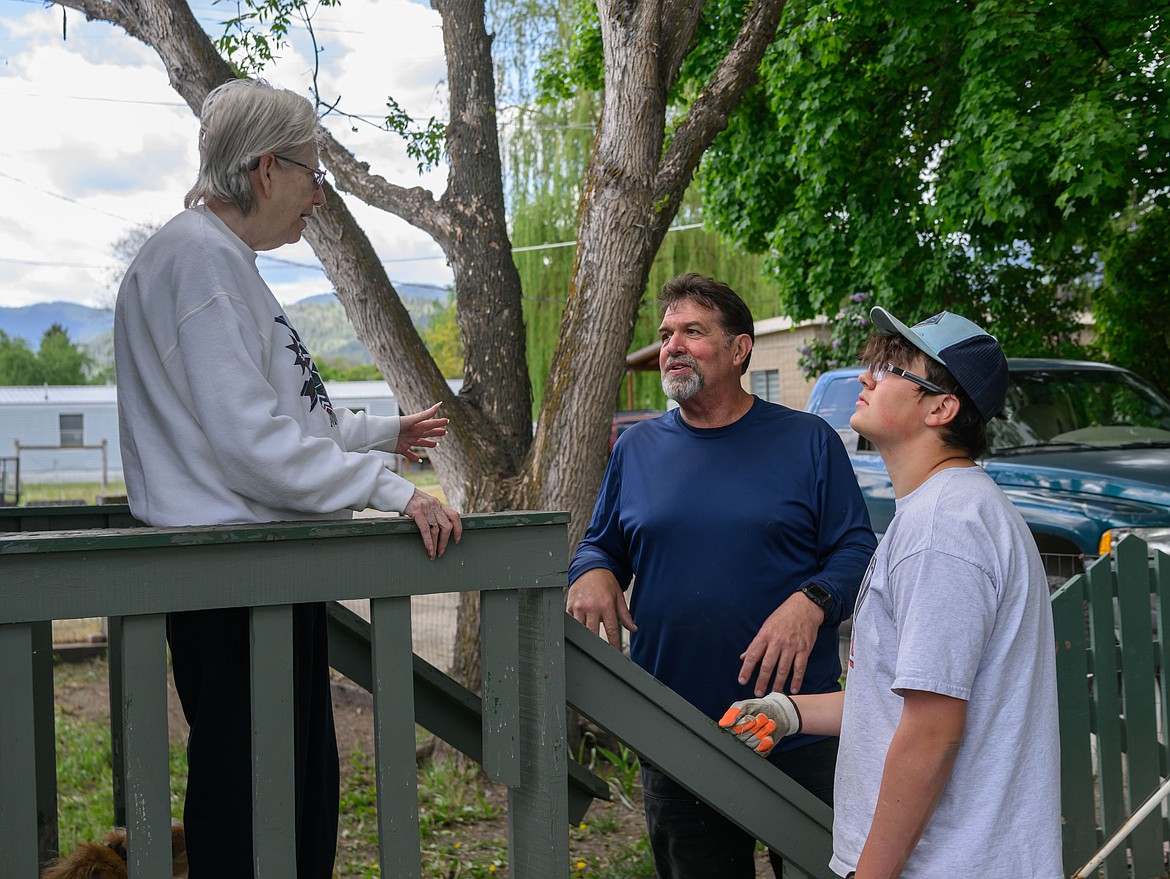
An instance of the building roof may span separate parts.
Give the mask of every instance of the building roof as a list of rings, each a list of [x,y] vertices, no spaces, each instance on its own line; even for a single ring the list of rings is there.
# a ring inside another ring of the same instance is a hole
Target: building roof
[[[0,386],[0,406],[11,405],[44,405],[48,406],[77,405],[116,405],[116,386],[72,385],[41,385],[37,386]],[[335,400],[362,399],[394,399],[394,391],[383,381],[358,381],[354,382],[328,382],[327,387],[330,397]],[[462,379],[452,379],[447,381],[453,392],[458,393],[462,386]]]
[[[112,404],[116,402],[116,388],[112,386],[74,385],[42,385],[38,386],[0,386],[0,405],[45,405],[49,406],[72,405],[97,405]]]

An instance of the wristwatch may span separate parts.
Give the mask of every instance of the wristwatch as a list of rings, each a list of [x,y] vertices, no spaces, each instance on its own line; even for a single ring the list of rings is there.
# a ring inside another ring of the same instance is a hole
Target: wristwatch
[[[822,586],[816,583],[807,583],[800,586],[800,591],[811,601],[823,611],[826,617],[828,617],[834,601],[832,594]]]

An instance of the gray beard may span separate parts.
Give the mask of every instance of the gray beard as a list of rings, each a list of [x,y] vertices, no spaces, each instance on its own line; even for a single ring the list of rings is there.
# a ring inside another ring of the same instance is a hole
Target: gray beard
[[[663,390],[667,397],[680,404],[688,401],[696,395],[706,385],[703,375],[697,371],[693,371],[687,376],[671,376],[664,373],[661,378],[661,383]]]

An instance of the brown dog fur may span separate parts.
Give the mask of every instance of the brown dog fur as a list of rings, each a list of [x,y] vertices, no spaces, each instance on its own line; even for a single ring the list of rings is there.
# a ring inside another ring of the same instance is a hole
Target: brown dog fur
[[[103,843],[79,843],[69,854],[41,870],[40,879],[128,879],[128,869],[125,857],[126,845],[126,831],[120,828],[107,835]],[[188,873],[183,824],[175,822],[172,826],[173,879],[186,879]]]

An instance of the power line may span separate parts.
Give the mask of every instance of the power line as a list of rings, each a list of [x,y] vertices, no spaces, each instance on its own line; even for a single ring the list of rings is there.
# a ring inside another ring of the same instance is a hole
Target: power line
[[[0,177],[4,178],[29,187],[43,194],[107,216],[128,223],[135,223],[130,219],[86,204],[76,199],[46,190],[31,183],[0,170]]]

